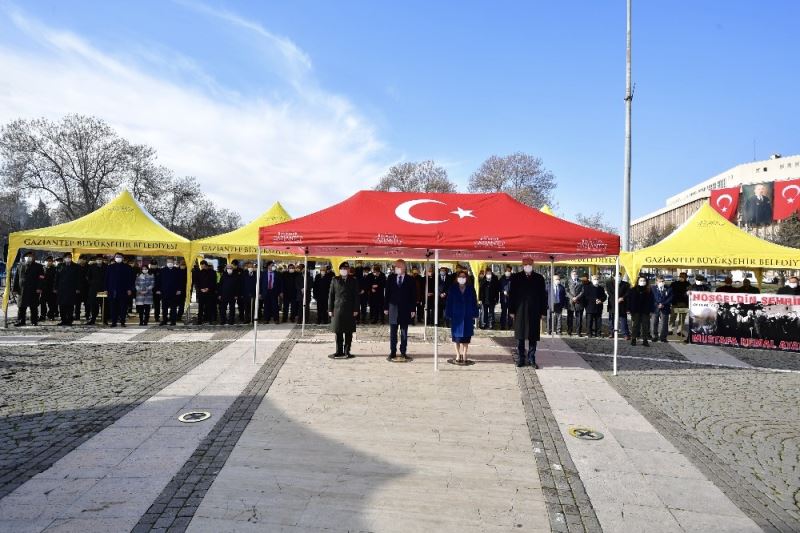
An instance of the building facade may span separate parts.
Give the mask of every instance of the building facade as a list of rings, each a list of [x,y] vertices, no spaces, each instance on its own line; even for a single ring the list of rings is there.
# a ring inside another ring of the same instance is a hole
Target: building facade
[[[800,178],[800,155],[784,157],[776,154],[766,160],[740,164],[677,194],[667,198],[665,207],[636,219],[631,222],[631,240],[635,248],[641,248],[643,243],[654,229],[660,233],[669,228],[679,226],[695,213],[703,203],[709,200],[712,190]],[[769,225],[745,229],[760,237],[767,238],[773,235],[777,227],[777,222]],[[738,215],[733,221],[738,223],[742,216]]]

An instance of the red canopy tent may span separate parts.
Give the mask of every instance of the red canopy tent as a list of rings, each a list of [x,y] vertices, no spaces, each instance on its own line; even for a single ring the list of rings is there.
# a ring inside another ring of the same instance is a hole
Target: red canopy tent
[[[520,260],[526,258],[543,261],[565,260],[619,255],[620,236],[571,223],[522,204],[505,193],[475,194],[360,191],[346,200],[320,211],[287,222],[259,228],[259,249],[284,250],[293,254],[319,256],[400,257],[412,259],[435,257],[437,271],[440,257],[448,259]],[[434,334],[434,367],[438,370],[438,337]],[[438,310],[436,308],[434,328],[438,327]]]
[[[619,236],[571,223],[522,204],[505,193],[477,194],[413,193],[362,191],[339,203],[309,215],[279,224],[260,228],[259,246],[316,256],[356,255],[360,256],[424,258],[432,251],[440,249],[443,257],[451,259],[518,260],[529,257],[539,261],[553,259],[560,260],[618,255],[620,243]]]

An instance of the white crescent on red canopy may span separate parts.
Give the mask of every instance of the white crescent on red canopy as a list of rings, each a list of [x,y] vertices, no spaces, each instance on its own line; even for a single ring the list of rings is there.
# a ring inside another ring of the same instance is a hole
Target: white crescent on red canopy
[[[415,224],[439,224],[447,222],[450,219],[438,220],[431,220],[423,219],[413,216],[410,211],[414,207],[421,204],[431,203],[445,205],[445,203],[437,200],[429,199],[417,199],[404,202],[398,205],[395,210],[395,215],[400,219],[407,222]],[[476,218],[472,211],[463,209],[458,207],[456,211],[449,212],[455,214],[461,219],[468,217]]]

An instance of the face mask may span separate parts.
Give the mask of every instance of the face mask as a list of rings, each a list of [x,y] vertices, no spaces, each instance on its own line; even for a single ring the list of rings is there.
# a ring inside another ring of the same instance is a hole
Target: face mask
[[[116,263],[121,263],[123,259],[122,257],[115,257],[115,259],[114,259]]]
[[[571,278],[574,282],[575,281],[578,279],[577,274],[573,274],[572,276],[571,274]]]
[[[533,269],[532,265],[525,265],[523,268],[524,272],[526,273],[530,273],[534,270]]]
[[[340,274],[342,277],[346,277],[347,276],[349,272],[348,269],[340,269]]]
[[[24,258],[25,263],[31,263],[32,261],[32,257],[29,256]]]
[[[71,258],[64,258],[64,260],[63,260],[65,264],[71,264],[72,260]]]
[[[167,262],[169,263],[166,264],[167,268],[172,268],[174,267],[174,263]]]
[[[703,281],[701,280],[696,280],[695,283],[698,286],[703,285]]]
[[[441,273],[440,271],[440,276],[443,277],[445,277],[446,273],[447,272],[442,271]]]
[[[797,288],[798,284],[799,283],[794,282],[790,282],[788,285],[791,289]]]
[[[394,270],[395,274],[397,275],[401,275],[402,273],[402,269],[400,267],[396,267]]]
[[[227,270],[226,268],[226,272],[229,274],[232,274],[233,273],[233,269],[229,268]]]
[[[148,274],[148,270],[147,268],[143,268],[142,271],[143,274]]]
[[[463,285],[465,285],[467,281],[467,279],[463,277],[459,277],[457,280],[458,284]]]
[[[556,285],[560,284],[560,279],[555,277],[554,282]]]
[[[638,285],[643,287],[646,286],[646,280],[639,280],[638,283]]]
[[[294,268],[290,268],[289,267],[288,272],[293,273],[295,272],[295,269]]]
[[[505,277],[510,277],[512,273],[511,271],[506,271],[505,273]]]
[[[248,270],[247,271],[250,273],[252,273],[254,270],[254,268],[250,267],[246,269]]]
[[[51,262],[47,262],[46,266],[49,268],[53,266],[53,263]]]
[[[657,285],[659,289],[663,289],[664,287],[664,283],[662,282],[658,282]]]
[[[592,279],[591,281],[592,285],[597,286],[599,284],[599,280],[595,279]]]
[[[273,266],[270,267],[270,270],[274,272],[277,270],[277,267],[273,265]]]

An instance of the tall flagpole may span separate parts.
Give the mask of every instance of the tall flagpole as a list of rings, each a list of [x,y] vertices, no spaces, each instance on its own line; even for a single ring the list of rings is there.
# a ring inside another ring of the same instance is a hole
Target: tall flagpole
[[[622,240],[622,250],[629,251],[631,246],[630,239],[631,234],[630,227],[631,202],[630,199],[631,177],[631,119],[633,94],[632,89],[631,60],[631,24],[632,0],[627,0],[627,21],[626,44],[626,81],[625,104],[626,117],[625,120],[625,150],[623,194],[623,217]]]

